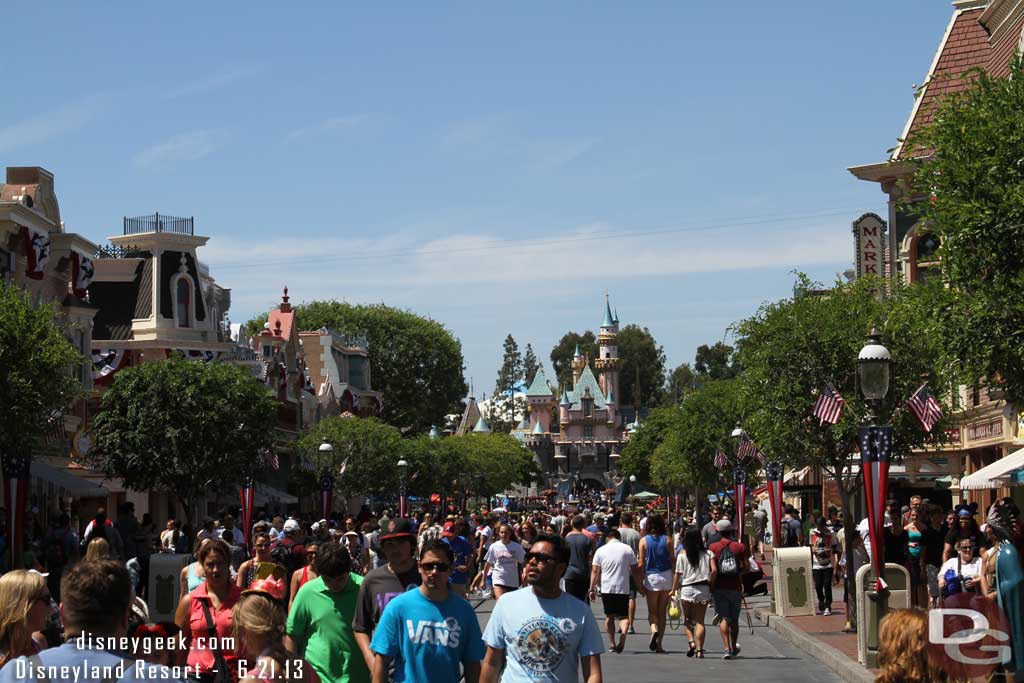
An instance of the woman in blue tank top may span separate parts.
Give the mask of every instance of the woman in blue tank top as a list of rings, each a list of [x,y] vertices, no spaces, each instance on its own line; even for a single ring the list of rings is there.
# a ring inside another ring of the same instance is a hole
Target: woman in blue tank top
[[[642,538],[639,545],[638,562],[643,573],[652,635],[649,645],[650,650],[663,653],[662,640],[664,635],[667,609],[673,578],[673,564],[674,552],[672,539],[668,536],[665,521],[659,514],[647,519],[646,529],[647,535]]]

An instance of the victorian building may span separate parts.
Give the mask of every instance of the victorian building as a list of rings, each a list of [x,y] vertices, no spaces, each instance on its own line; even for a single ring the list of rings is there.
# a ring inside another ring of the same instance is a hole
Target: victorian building
[[[606,308],[598,339],[599,354],[597,359],[589,359],[577,348],[572,361],[573,380],[571,387],[564,387],[557,391],[551,386],[542,370],[538,371],[526,393],[529,413],[528,422],[520,426],[520,436],[534,454],[551,487],[561,486],[564,492],[567,483],[602,490],[611,484],[625,435],[624,422],[618,406],[620,361],[616,341],[620,323],[606,298]]]
[[[1019,450],[1024,438],[1024,420],[1018,407],[1008,404],[997,387],[951,387],[944,402],[951,405],[959,425],[950,431],[946,447],[918,453],[893,473],[896,488],[925,493],[937,486],[949,486],[953,503],[968,500],[986,507],[997,497],[1021,491],[1004,488],[961,492],[960,479]],[[942,96],[962,90],[968,82],[963,78],[971,69],[980,68],[997,77],[1010,77],[1009,63],[1014,51],[1021,47],[1024,24],[1024,4],[1013,0],[958,0],[953,3],[953,13],[900,137],[903,141],[930,122]],[[886,161],[851,167],[850,172],[859,179],[878,184],[887,201],[886,219],[868,214],[855,224],[858,253],[858,272],[876,272],[888,278],[891,287],[920,283],[936,271],[939,238],[900,204],[906,197],[907,181],[914,171],[918,159],[929,152],[910,148],[901,142]],[[880,237],[879,249],[873,254],[865,248],[874,245],[864,241]],[[876,258],[882,267],[873,271],[867,266]],[[1018,454],[1020,465],[1024,467],[1024,454]]]

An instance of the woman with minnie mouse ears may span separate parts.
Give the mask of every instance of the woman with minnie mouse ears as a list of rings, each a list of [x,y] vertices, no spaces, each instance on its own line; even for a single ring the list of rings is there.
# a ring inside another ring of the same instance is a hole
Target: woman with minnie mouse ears
[[[285,589],[283,580],[274,577],[255,581],[250,588],[243,591],[242,596],[233,609],[233,632],[236,650],[239,656],[239,683],[251,683],[277,681],[302,681],[317,683],[321,680],[305,660],[293,658],[284,646],[287,613],[284,601]]]

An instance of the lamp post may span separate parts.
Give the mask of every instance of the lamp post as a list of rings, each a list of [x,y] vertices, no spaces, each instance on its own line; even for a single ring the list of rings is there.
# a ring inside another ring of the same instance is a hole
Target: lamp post
[[[404,518],[408,516],[408,505],[407,498],[406,479],[408,464],[404,459],[400,459],[397,463],[400,479],[400,486],[398,512],[400,518]]]
[[[322,469],[322,475],[320,479],[321,503],[321,518],[329,520],[332,510],[334,487],[334,479],[331,472],[333,466],[332,455],[334,450],[333,445],[324,440],[318,448]]]
[[[733,469],[734,497],[734,503],[736,507],[736,537],[744,540],[744,523],[746,484],[746,470],[740,466],[740,455],[739,451],[744,433],[741,423],[737,422],[730,436],[737,442],[734,451],[736,465]]]
[[[879,331],[873,328],[858,356],[857,375],[861,392],[867,404],[866,423],[859,428],[859,443],[861,458],[861,471],[864,483],[869,533],[872,549],[871,558],[874,577],[874,590],[865,591],[869,601],[864,606],[866,618],[861,626],[867,630],[862,639],[865,647],[864,658],[870,668],[877,666],[879,623],[888,610],[888,589],[885,578],[883,515],[886,498],[889,463],[892,445],[892,425],[877,425],[883,402],[890,388],[892,359],[889,350],[881,343]],[[855,594],[862,590],[858,581]]]

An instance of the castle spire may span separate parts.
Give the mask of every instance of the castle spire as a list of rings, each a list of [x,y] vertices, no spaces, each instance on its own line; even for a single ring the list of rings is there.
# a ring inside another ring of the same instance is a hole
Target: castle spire
[[[614,322],[614,317],[610,306],[609,297],[607,290],[605,294],[606,300],[606,310],[604,315],[604,319],[602,323],[602,327],[613,327],[615,323]]]

